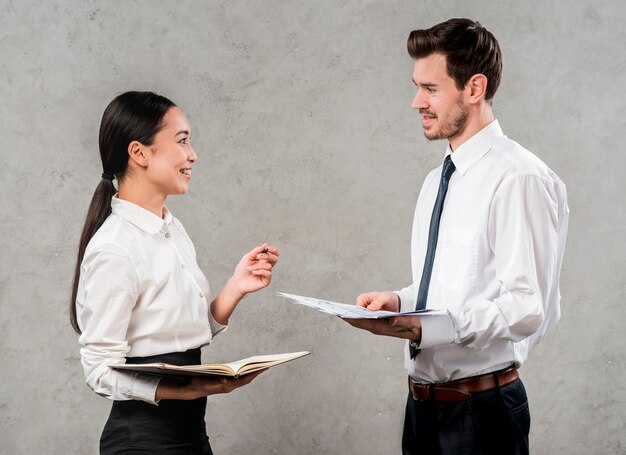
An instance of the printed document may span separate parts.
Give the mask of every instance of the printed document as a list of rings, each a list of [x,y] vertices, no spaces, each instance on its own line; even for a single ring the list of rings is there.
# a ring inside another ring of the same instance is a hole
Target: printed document
[[[302,296],[280,292],[277,294],[294,302],[317,310],[326,313],[349,319],[377,319],[401,316],[426,316],[443,315],[448,314],[447,310],[443,310],[427,309],[407,312],[375,311],[371,311],[366,308],[309,297]]]

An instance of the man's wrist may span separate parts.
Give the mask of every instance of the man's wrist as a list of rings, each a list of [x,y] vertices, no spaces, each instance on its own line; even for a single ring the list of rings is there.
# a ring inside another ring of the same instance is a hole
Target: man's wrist
[[[421,326],[421,322],[418,318],[419,323],[413,327],[413,338],[409,340],[411,346],[416,349],[419,349],[421,344],[422,332]]]
[[[400,312],[401,310],[401,298],[399,294],[395,292],[392,292],[392,294],[396,296],[396,300],[397,310],[395,311]]]

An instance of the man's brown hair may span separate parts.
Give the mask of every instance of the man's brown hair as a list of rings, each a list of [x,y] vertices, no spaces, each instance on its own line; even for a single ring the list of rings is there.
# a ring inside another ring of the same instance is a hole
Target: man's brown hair
[[[468,80],[475,74],[483,74],[487,79],[487,85],[485,99],[491,101],[500,83],[502,72],[502,58],[500,46],[494,36],[479,23],[470,19],[460,18],[455,18],[436,25],[428,29],[420,29],[412,31],[408,37],[407,46],[410,56],[414,59],[424,58],[434,53],[443,54],[446,58],[448,74],[455,82],[459,90],[463,89]]]

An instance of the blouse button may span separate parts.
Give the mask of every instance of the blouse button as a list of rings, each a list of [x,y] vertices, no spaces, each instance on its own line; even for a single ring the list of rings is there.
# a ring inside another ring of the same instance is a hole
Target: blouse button
[[[200,292],[199,295],[201,298],[204,298],[204,296],[203,292]]]
[[[187,268],[186,267],[184,263],[181,263],[181,268],[183,269]]]
[[[170,233],[168,232],[166,233],[165,234],[165,238],[170,238]]]

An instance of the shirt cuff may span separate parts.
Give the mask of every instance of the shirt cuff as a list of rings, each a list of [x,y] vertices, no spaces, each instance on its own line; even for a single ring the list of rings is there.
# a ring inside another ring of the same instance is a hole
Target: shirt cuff
[[[156,395],[156,390],[161,379],[160,377],[138,373],[133,382],[131,395],[133,400],[138,400],[146,402],[150,404],[157,405],[155,397]]]
[[[413,291],[409,289],[402,289],[404,290],[395,291],[393,292],[399,296],[401,305],[400,306],[400,311],[413,311],[415,308],[415,304],[416,298]]]
[[[455,332],[453,323],[450,313],[442,315],[431,315],[420,318],[422,334],[420,345],[420,349],[449,344],[453,343],[455,339]]]
[[[223,331],[227,329],[228,325],[223,325],[216,321],[212,315],[210,305],[209,306],[208,314],[209,318],[209,324],[211,329],[212,337],[214,337]]]

